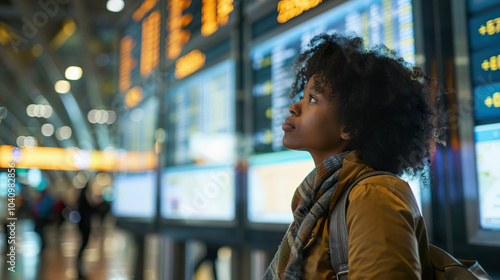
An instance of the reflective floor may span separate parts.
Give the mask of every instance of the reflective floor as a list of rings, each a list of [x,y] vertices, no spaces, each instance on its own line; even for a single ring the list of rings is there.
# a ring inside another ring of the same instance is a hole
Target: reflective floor
[[[5,247],[3,228],[0,232],[2,242],[0,246],[1,253],[0,258],[0,279],[25,280],[38,279],[43,280],[78,279],[76,261],[81,239],[79,232],[75,224],[68,222],[63,223],[60,227],[53,225],[48,226],[45,230],[47,245],[42,251],[39,235],[34,232],[34,223],[30,220],[18,220],[16,226],[16,248],[15,273],[8,270],[11,265],[7,263],[8,251]],[[90,239],[83,254],[83,272],[90,280],[113,279],[132,279],[134,265],[136,256],[132,238],[128,233],[114,227],[112,221],[108,221],[105,225],[96,227],[92,230]],[[156,279],[154,273],[145,273],[146,279]]]

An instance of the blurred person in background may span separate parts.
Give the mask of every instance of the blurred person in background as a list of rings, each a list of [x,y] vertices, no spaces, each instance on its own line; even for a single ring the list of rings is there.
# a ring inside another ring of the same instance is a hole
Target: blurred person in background
[[[35,224],[34,231],[39,235],[41,243],[41,252],[46,248],[47,243],[45,235],[45,231],[46,227],[49,223],[53,221],[54,217],[54,212],[53,208],[54,204],[54,199],[46,189],[41,191],[38,198],[36,200],[33,205],[33,215]]]
[[[82,262],[83,260],[83,253],[89,241],[92,226],[91,223],[92,216],[96,210],[96,206],[100,204],[102,200],[101,196],[95,194],[92,189],[92,184],[89,180],[83,188],[82,188],[78,199],[77,210],[80,216],[80,220],[78,223],[78,228],[80,232],[81,236],[81,245],[77,257],[77,265],[78,275],[79,279],[88,279],[83,272]]]
[[[53,206],[54,216],[54,220],[58,228],[60,228],[65,220],[66,220],[64,216],[63,215],[63,211],[66,207],[66,205],[62,198],[56,198],[54,203]]]

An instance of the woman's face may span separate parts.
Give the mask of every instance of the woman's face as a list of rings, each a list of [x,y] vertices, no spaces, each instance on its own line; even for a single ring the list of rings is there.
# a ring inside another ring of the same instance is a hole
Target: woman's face
[[[338,115],[338,110],[334,100],[329,99],[330,89],[322,84],[317,82],[316,76],[312,76],[306,85],[303,98],[289,107],[289,111],[292,115],[287,118],[285,123],[282,127],[285,133],[283,139],[283,145],[288,149],[309,151],[313,157],[316,164],[333,155],[343,152],[347,146],[348,134],[342,132],[344,127],[339,120]]]

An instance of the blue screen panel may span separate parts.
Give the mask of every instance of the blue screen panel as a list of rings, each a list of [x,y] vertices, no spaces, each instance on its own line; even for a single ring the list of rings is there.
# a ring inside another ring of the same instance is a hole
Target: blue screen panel
[[[480,15],[474,17],[469,20],[469,32],[471,48],[474,51],[481,48],[497,45],[500,43],[500,7],[485,14]]]
[[[479,206],[480,224],[482,228],[489,229],[500,229],[500,142],[500,123],[491,124],[476,126],[474,130],[476,141],[476,164],[478,180]]]
[[[499,4],[498,0],[468,0],[468,10],[471,12],[477,12],[485,9]]]
[[[167,165],[178,165],[198,163],[211,164],[220,164],[234,162],[235,152],[235,82],[234,73],[235,65],[233,60],[226,60],[178,83],[167,91],[166,95],[168,108],[167,121],[168,132],[167,153]]]
[[[187,166],[172,167],[165,169],[163,174],[161,208],[161,214],[163,218],[175,220],[222,221],[233,221],[235,218],[235,176],[234,167],[230,166],[198,166],[191,165]]]
[[[112,212],[116,217],[131,218],[154,218],[156,214],[156,194],[156,174],[153,170],[148,172],[134,173],[124,173],[115,175],[113,187],[115,197],[112,203]]]
[[[485,121],[500,118],[500,83],[495,83],[484,86],[479,86],[474,89],[475,111],[475,116],[476,120],[481,121]]]
[[[274,153],[257,155],[253,156],[249,159],[247,197],[248,195],[248,212],[247,217],[250,222],[255,223],[264,223],[289,224],[293,221],[293,217],[291,207],[291,201],[296,189],[307,175],[314,169],[314,163],[308,152],[286,151]]]
[[[485,49],[472,53],[471,58],[472,79],[475,85],[485,85],[490,84],[496,82],[500,82],[500,70],[499,65],[500,53],[500,49],[496,46]]]

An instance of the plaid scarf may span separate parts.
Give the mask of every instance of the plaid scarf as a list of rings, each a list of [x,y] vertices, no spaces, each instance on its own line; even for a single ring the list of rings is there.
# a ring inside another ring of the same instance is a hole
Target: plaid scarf
[[[263,280],[275,280],[279,279],[294,280],[305,279],[304,268],[307,256],[304,255],[303,249],[309,238],[319,218],[329,213],[329,203],[336,188],[344,157],[350,152],[345,152],[331,157],[320,164],[312,171],[308,175],[297,189],[292,200],[292,208],[294,219],[283,239],[281,244],[271,263],[264,274]]]

